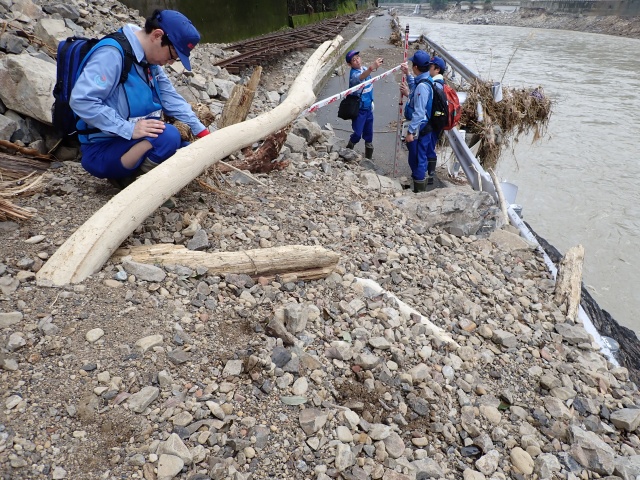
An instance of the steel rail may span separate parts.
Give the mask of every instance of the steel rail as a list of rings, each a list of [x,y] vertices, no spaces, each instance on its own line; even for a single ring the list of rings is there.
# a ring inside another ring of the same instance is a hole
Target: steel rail
[[[286,31],[277,32],[231,44],[222,49],[227,50],[236,50],[238,54],[215,63],[214,65],[222,68],[226,68],[229,73],[235,74],[248,67],[264,64],[292,51],[316,47],[324,41],[331,39],[340,33],[345,26],[352,22],[357,22],[369,15],[365,12],[360,12],[355,14],[329,19],[313,24]]]

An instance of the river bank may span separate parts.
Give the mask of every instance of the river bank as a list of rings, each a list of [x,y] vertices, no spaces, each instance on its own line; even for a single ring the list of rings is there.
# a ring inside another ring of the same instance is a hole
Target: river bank
[[[212,275],[201,267],[143,265],[114,258],[86,282],[57,289],[38,287],[34,274],[71,232],[116,194],[106,182],[87,175],[76,160],[58,162],[42,192],[16,201],[38,214],[28,223],[0,222],[0,478],[49,479],[142,478],[149,480],[382,478],[388,480],[438,479],[589,478],[631,479],[640,474],[639,395],[628,370],[607,362],[582,327],[566,317],[553,299],[553,283],[541,258],[511,230],[497,228],[488,238],[474,233],[458,236],[448,233],[445,205],[464,205],[460,211],[484,214],[481,222],[496,223],[497,209],[487,195],[454,188],[413,196],[390,179],[374,175],[333,131],[303,119],[296,124],[279,159],[289,163],[286,169],[257,177],[267,186],[257,185],[240,173],[226,176],[222,195],[205,191],[192,184],[141,224],[128,238],[125,245],[171,243],[206,251],[238,251],[289,245],[322,246],[340,255],[338,267],[329,277],[308,282],[233,275]],[[206,91],[212,112],[224,104],[223,85],[246,81],[250,71],[237,78],[208,67],[212,57],[219,58],[220,45],[197,46],[194,77],[170,73],[184,93]],[[276,106],[310,52],[299,52],[266,69],[251,116]],[[105,33],[121,21],[141,22],[134,12],[103,2],[81,6],[90,31]]]
[[[450,9],[442,12],[428,12],[424,17],[467,24],[514,26],[536,28],[570,30],[634,38],[640,38],[640,17],[598,16],[541,12],[526,10],[519,10],[515,12],[506,12]]]

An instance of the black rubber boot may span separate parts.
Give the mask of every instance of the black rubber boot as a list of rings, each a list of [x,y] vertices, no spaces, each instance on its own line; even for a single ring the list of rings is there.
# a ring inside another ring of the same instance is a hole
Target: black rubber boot
[[[153,169],[158,166],[158,163],[152,162],[149,158],[145,158],[145,159],[141,165],[140,164],[139,170],[141,174],[145,174],[152,170]]]
[[[371,161],[374,149],[374,148],[372,143],[365,143],[365,158],[370,159]]]
[[[433,185],[435,176],[435,172],[437,163],[437,158],[429,158],[428,160],[427,171],[427,184],[429,185]]]
[[[351,149],[353,149],[355,145],[350,140],[346,146],[346,148]]]
[[[112,179],[107,179],[110,184],[114,187],[120,190],[123,190],[133,183],[137,178],[137,176],[129,176],[131,177],[116,178],[118,179],[110,178]]]
[[[426,191],[426,179],[421,181],[419,181],[414,179],[413,182],[414,187],[413,188],[413,192],[416,193],[422,192]]]

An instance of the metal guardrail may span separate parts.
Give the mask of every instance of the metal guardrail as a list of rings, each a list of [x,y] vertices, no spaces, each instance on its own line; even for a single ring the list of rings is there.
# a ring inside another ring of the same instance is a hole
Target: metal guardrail
[[[478,80],[483,81],[478,74],[474,72],[448,52],[427,37],[423,36],[424,42],[435,51],[456,71],[468,82],[472,82]]]

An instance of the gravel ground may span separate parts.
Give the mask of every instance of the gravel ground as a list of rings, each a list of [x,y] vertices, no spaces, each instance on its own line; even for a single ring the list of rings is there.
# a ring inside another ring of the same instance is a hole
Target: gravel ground
[[[38,216],[22,225],[0,222],[0,478],[5,479],[321,479],[592,479],[631,479],[640,474],[638,392],[627,371],[606,361],[583,328],[567,318],[553,299],[554,284],[541,258],[509,230],[457,237],[430,223],[430,210],[445,188],[419,196],[370,187],[359,156],[343,149],[333,133],[307,121],[297,125],[281,155],[289,167],[258,178],[268,186],[258,186],[239,174],[228,175],[221,194],[207,193],[193,183],[142,223],[124,244],[188,243],[198,237],[205,251],[233,251],[289,245],[318,245],[341,254],[337,269],[325,279],[305,282],[233,275],[217,276],[200,267],[140,265],[129,261],[111,261],[83,283],[55,289],[37,287],[34,274],[65,239],[115,193],[106,182],[87,175],[76,161],[61,162],[43,193],[18,200],[22,206],[34,208]],[[300,52],[268,68],[253,113],[269,108],[267,93],[286,89],[308,52]],[[422,206],[421,215],[401,207],[410,199]]]

